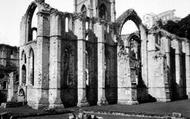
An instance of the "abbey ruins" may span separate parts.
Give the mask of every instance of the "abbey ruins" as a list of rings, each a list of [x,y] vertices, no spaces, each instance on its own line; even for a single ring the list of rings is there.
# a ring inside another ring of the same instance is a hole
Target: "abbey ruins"
[[[74,13],[61,12],[52,7],[43,0],[35,0],[29,6],[22,18],[21,25],[19,57],[20,66],[19,71],[18,101],[24,101],[30,106],[36,109],[43,107],[53,108],[60,107],[83,106],[115,104],[136,104],[144,102],[155,101],[166,102],[181,99],[185,99],[190,97],[190,43],[188,39],[180,37],[170,33],[165,30],[160,28],[156,21],[159,19],[166,21],[173,18],[173,11],[157,16],[146,15],[147,23],[143,24],[141,19],[133,9],[126,10],[121,16],[116,19],[115,0],[74,0]],[[136,24],[138,31],[131,34],[121,34],[123,26],[128,20],[132,20]],[[35,9],[37,11],[38,23],[37,27],[32,27],[31,25]],[[33,33],[37,33],[37,37],[33,37]]]

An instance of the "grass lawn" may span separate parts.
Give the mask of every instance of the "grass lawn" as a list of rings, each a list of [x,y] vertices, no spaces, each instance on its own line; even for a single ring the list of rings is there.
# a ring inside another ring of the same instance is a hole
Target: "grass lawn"
[[[96,106],[86,107],[78,108],[80,107],[69,108],[59,109],[55,111],[56,110],[49,110],[51,111],[43,110],[34,110],[27,106],[15,108],[8,108],[6,109],[0,108],[0,113],[5,112],[9,112],[13,115],[17,116],[26,117],[29,119],[44,119],[42,118],[50,119],[48,118],[55,119],[63,118],[67,119],[68,117],[68,113],[73,112],[78,113],[80,109],[81,110],[84,111],[101,112],[106,112],[111,113],[115,112],[119,113],[132,114],[149,115],[164,116],[170,115],[174,112],[181,113],[183,116],[188,117],[190,118],[190,100],[180,100],[182,101],[177,101],[165,103],[147,103],[135,105],[116,105]],[[130,117],[116,116],[116,117],[108,115],[104,115],[100,114],[100,116],[104,117],[107,119],[113,119],[117,117],[117,119],[138,119],[137,117],[131,118],[133,117],[128,118]]]
[[[182,101],[177,101],[165,103],[149,103],[134,105],[126,105],[128,106],[122,105],[111,105],[103,106],[85,107],[83,108],[84,110],[91,111],[91,110],[101,112],[118,112],[130,114],[130,113],[134,114],[140,114],[157,115],[170,115],[174,112],[180,113],[184,116],[186,117],[190,117],[190,100],[180,100]]]

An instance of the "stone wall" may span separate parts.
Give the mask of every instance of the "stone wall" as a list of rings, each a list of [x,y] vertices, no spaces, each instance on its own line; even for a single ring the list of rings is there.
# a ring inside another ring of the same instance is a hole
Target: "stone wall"
[[[110,5],[106,3],[109,9],[109,14],[104,18],[98,15],[93,15],[98,11],[89,10],[86,15],[80,11],[81,5],[75,5],[76,13],[71,13],[61,12],[53,8],[43,1],[42,2],[36,1],[32,2],[21,22],[21,35],[20,58],[20,70],[19,90],[23,90],[25,94],[22,101],[27,101],[29,105],[36,109],[43,107],[55,108],[60,107],[80,106],[112,104],[116,103],[123,104],[135,104],[150,101],[169,101],[175,99],[182,99],[186,97],[189,92],[189,85],[190,79],[189,70],[189,45],[187,41],[178,37],[156,28],[146,29],[137,14],[133,9],[128,10],[115,21],[115,15],[114,8],[115,2],[110,0]],[[29,40],[31,29],[30,22],[32,14],[36,7],[38,8],[38,18],[37,39]],[[133,20],[139,29],[139,32],[133,33],[125,37],[121,36],[121,32],[123,25],[128,20]],[[98,6],[105,2],[96,1]],[[91,2],[83,1],[87,6]]]

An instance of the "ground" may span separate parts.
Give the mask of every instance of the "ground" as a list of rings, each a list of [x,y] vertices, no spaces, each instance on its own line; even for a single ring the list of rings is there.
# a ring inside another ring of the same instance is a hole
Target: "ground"
[[[111,114],[116,113],[134,115],[156,116],[160,117],[162,116],[166,116],[170,115],[175,112],[177,113],[181,113],[183,117],[189,117],[190,119],[190,100],[180,100],[182,101],[178,101],[166,103],[148,103],[136,105],[130,105],[126,106],[122,105],[115,105],[99,106],[87,107],[79,108],[77,107],[73,108],[59,109],[55,111],[56,110],[41,110],[37,111],[30,108],[26,106],[24,107],[14,108],[2,109],[1,107],[0,111],[1,113],[4,112],[9,112],[16,116],[19,116],[23,118],[32,119],[44,119],[42,118],[51,119],[68,118],[69,113],[72,112],[76,113],[80,110],[95,114],[100,113],[107,113],[105,114],[97,114],[99,115],[106,118],[107,119],[115,119],[113,118],[121,119],[128,118],[125,116],[114,116]],[[138,117],[128,117],[131,119],[138,119]],[[107,114],[109,113],[110,115]],[[55,115],[50,115],[53,114]]]

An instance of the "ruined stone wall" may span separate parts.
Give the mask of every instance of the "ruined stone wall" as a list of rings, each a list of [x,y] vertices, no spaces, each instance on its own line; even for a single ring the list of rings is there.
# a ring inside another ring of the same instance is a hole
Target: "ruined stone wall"
[[[113,103],[117,103],[117,46],[115,45],[106,44],[105,47],[105,69],[106,67],[105,76],[105,83],[106,93],[106,97],[109,103],[111,104]]]
[[[68,39],[62,39],[61,57],[61,83],[61,98],[63,102],[63,103],[67,108],[67,104],[69,106],[76,106],[77,102],[77,70],[78,72],[77,65],[77,42],[76,40]]]
[[[148,101],[168,101],[175,96],[181,99],[185,97],[188,89],[189,77],[188,72],[190,69],[187,65],[189,58],[188,44],[185,41],[185,45],[181,40],[175,40],[179,42],[169,43],[174,40],[172,36],[169,40],[167,37],[162,39],[159,32],[152,33],[150,29],[146,30],[141,22],[142,22],[135,11],[131,9],[127,11],[119,17],[117,21],[114,20],[114,7],[115,3],[114,0],[110,1],[98,1],[97,6],[98,8],[102,3],[106,4],[108,11],[107,18],[101,18],[97,13],[96,9],[90,10],[85,14],[81,14],[80,8],[81,8],[83,2],[86,6],[93,3],[85,1],[77,1],[82,3],[74,9],[78,12],[73,14],[71,13],[61,12],[52,8],[47,4],[43,2],[39,3],[38,1],[32,2],[21,22],[21,35],[20,58],[20,89],[24,90],[25,94],[22,101],[27,101],[29,106],[38,109],[41,107],[47,107],[51,108],[60,107],[98,105],[118,103],[123,104],[135,104]],[[30,36],[30,19],[34,10],[34,9],[39,6],[38,19],[37,38],[32,40],[28,40]],[[129,19],[134,21],[139,29],[140,32],[132,34],[136,37],[129,36],[123,37],[120,32],[121,32],[123,25]],[[32,64],[32,58],[34,58],[34,63]],[[31,48],[34,55],[31,55]],[[95,5],[89,7],[94,8]],[[186,84],[186,79],[188,79]]]
[[[18,56],[19,58],[19,54],[18,50],[20,50],[16,47],[11,46],[3,44],[0,44],[0,96],[1,94],[0,99],[0,103],[2,102],[6,102],[7,100],[8,92],[9,86],[8,88],[9,82],[9,73],[11,72],[15,72],[15,78],[13,84],[14,82],[15,86],[18,86],[18,75],[19,65],[19,61]]]
[[[130,62],[129,50],[130,50],[129,46],[129,42],[127,41],[126,37],[122,37],[122,40],[120,44],[118,44],[118,50],[117,48],[118,52],[117,55],[118,75],[117,73],[118,77],[118,103],[123,104],[131,104],[133,103],[132,96],[132,91],[131,87],[132,87],[131,81],[131,77]]]
[[[86,74],[87,72],[87,77],[85,78],[87,78],[86,82],[87,86],[87,100],[89,101],[90,105],[96,105],[97,103],[97,93],[98,95],[97,88],[97,84],[98,80],[97,79],[97,72],[98,68],[97,63],[97,43],[95,42],[93,37],[90,37],[92,38],[87,41],[86,42],[86,50],[88,54],[87,54],[88,56],[86,57],[88,61],[86,62],[88,72],[87,70]]]

